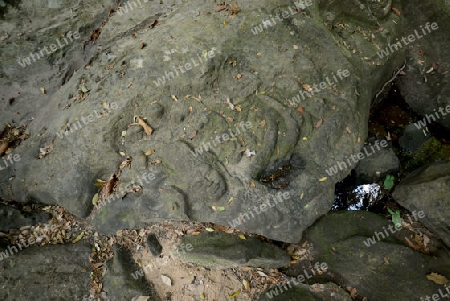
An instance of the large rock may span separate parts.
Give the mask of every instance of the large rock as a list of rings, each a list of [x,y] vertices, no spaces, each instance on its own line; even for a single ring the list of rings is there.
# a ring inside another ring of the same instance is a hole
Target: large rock
[[[51,215],[45,212],[34,212],[36,211],[26,213],[19,210],[3,204],[0,204],[0,231],[7,231],[11,229],[20,228],[23,226],[29,226],[33,225],[37,223],[44,223],[51,219]]]
[[[425,212],[425,216],[421,221],[439,237],[443,240],[446,245],[450,246],[450,189],[450,162],[445,163],[435,164],[418,169],[410,174],[397,185],[393,193],[394,199],[400,204],[412,212],[421,210]]]
[[[244,240],[236,235],[230,235],[223,232],[215,232],[211,233],[203,232],[197,236],[183,236],[181,241],[192,249],[187,252],[177,252],[176,255],[183,261],[196,264],[200,266],[211,268],[224,268],[244,266],[274,268],[287,267],[289,264],[289,256],[286,252],[275,246],[263,242],[259,239],[254,237],[248,237]]]
[[[338,283],[343,287],[355,288],[358,295],[366,297],[370,300],[411,300],[437,293],[443,287],[427,279],[426,275],[433,272],[446,276],[450,271],[450,259],[448,251],[443,245],[431,256],[420,253],[406,246],[405,237],[408,237],[412,242],[411,233],[406,227],[392,234],[388,228],[393,222],[378,215],[368,212],[345,211],[338,213],[334,212],[320,219],[314,226],[307,230],[304,240],[313,245],[314,249],[312,262],[324,262],[328,265],[327,277],[334,282]],[[292,277],[302,273],[302,268],[297,268],[293,265],[287,273]],[[384,238],[379,234],[380,241],[376,237],[376,233],[383,233],[385,228],[390,235]],[[367,245],[369,239],[374,239],[375,243]]]
[[[333,283],[328,283],[326,284],[317,284],[310,286],[302,284],[298,285],[284,285],[278,285],[273,288],[266,291],[259,299],[259,301],[265,301],[269,300],[280,301],[295,301],[299,300],[306,301],[318,301],[330,299],[338,301],[348,301],[353,300],[348,293],[344,291],[344,289]]]
[[[430,2],[425,2],[418,0],[413,0],[400,7],[403,16],[411,16],[411,18],[406,18],[407,22],[402,36],[406,37],[417,32],[422,37],[402,48],[407,51],[408,57],[406,61],[407,65],[404,76],[400,76],[398,83],[399,89],[405,100],[411,108],[422,116],[423,120],[433,132],[443,138],[450,136],[450,78],[447,73],[450,67],[450,48],[440,46],[450,44],[450,37],[447,32],[450,21],[450,5],[443,3],[446,1]],[[437,23],[438,29],[430,30],[430,23]],[[442,108],[444,113],[440,112],[438,108]]]
[[[89,294],[90,271],[91,269],[89,259],[91,248],[89,244],[85,242],[81,242],[76,244],[60,245],[48,245],[41,247],[34,246],[21,250],[17,247],[9,246],[5,249],[0,249],[0,253],[7,253],[9,257],[0,259],[0,281],[2,285],[0,292],[0,299],[5,301],[22,300],[80,300],[88,298]]]
[[[329,210],[334,200],[334,185],[355,166],[348,166],[322,181],[327,169],[360,150],[367,133],[367,120],[371,100],[395,68],[403,64],[406,52],[398,51],[382,58],[377,55],[379,48],[403,34],[405,21],[391,12],[390,1],[371,3],[369,7],[347,0],[344,4],[328,1],[295,7],[288,1],[248,1],[238,4],[241,10],[215,11],[215,4],[197,0],[188,3],[176,1],[149,1],[127,13],[123,7],[114,14],[115,0],[97,2],[38,2],[35,8],[25,4],[9,7],[2,21],[2,28],[9,35],[0,45],[2,98],[9,101],[0,102],[1,119],[15,125],[26,125],[31,136],[14,150],[22,159],[14,164],[15,174],[0,184],[1,197],[22,202],[34,200],[48,204],[58,204],[80,217],[90,216],[100,232],[111,234],[120,229],[142,227],[167,219],[212,222],[224,225],[264,201],[245,197],[250,190],[256,194],[267,195],[278,189],[289,192],[291,198],[235,227],[286,242],[299,242],[303,231]],[[98,188],[94,185],[97,179],[108,180],[125,158],[120,153],[133,158],[132,165],[123,170],[112,202],[92,213],[92,199]],[[48,55],[44,47],[49,47],[64,34],[68,43]],[[135,115],[144,118],[154,131],[148,136],[138,124]],[[43,56],[27,65],[22,59],[40,51]],[[157,176],[151,181],[145,175],[153,165]],[[281,12],[282,21],[269,20],[275,12]],[[68,40],[68,31],[79,32],[80,37]],[[213,206],[227,208],[223,211],[212,210]],[[246,123],[252,128],[241,129]]]
[[[376,182],[379,178],[383,178],[387,173],[391,172],[398,171],[400,166],[400,162],[398,158],[394,152],[391,145],[386,147],[382,147],[378,150],[374,143],[369,144],[365,146],[365,147],[370,155],[365,157],[359,162],[355,169],[357,177],[359,182],[364,183],[371,183]],[[387,143],[382,145],[388,145],[387,141],[384,142]]]
[[[145,274],[141,272],[142,268],[133,260],[131,252],[126,247],[115,245],[114,248],[114,257],[107,262],[107,271],[103,278],[103,290],[102,295],[105,300],[114,301],[127,300],[131,300],[140,296],[145,296],[150,298],[148,299],[157,301],[161,300],[151,283],[147,282],[145,278]]]

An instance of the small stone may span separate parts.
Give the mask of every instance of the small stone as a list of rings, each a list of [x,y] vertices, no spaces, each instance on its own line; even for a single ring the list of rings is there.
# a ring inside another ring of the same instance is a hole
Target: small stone
[[[169,286],[173,285],[172,284],[172,281],[168,276],[162,275],[161,274],[161,278],[163,282],[163,283]]]

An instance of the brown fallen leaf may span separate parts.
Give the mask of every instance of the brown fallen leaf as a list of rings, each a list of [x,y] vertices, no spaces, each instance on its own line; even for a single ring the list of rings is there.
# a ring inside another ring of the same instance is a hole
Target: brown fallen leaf
[[[7,32],[6,34],[0,37],[1,42],[2,41],[6,40],[9,36],[9,35]]]
[[[304,90],[309,92],[313,90],[311,86],[307,84],[303,84],[302,86]]]
[[[228,8],[227,7],[226,5],[217,5],[215,9],[216,12],[219,12]]]
[[[302,107],[298,107],[297,110],[300,115],[302,115],[304,112],[304,108]]]
[[[138,122],[138,124],[142,126],[144,130],[147,135],[151,135],[153,131],[153,129],[142,119],[138,116],[136,118]]]
[[[323,123],[323,119],[319,119],[315,125],[315,128],[319,128],[322,124]]]
[[[110,177],[101,187],[98,194],[99,194],[99,201],[105,200],[107,197],[113,193],[115,188],[120,182],[119,178],[115,175],[117,174],[112,174]]]
[[[399,17],[401,16],[401,12],[397,9],[398,8],[392,7],[392,11]]]
[[[145,152],[144,154],[145,156],[149,156],[153,154],[154,152],[155,154],[155,150],[153,149],[150,150]]]
[[[433,272],[427,275],[426,274],[427,279],[436,283],[437,284],[443,285],[447,283],[448,281],[446,277]]]
[[[189,139],[192,140],[195,136],[196,138],[197,132],[196,130],[195,130],[190,134]]]
[[[119,166],[119,170],[121,170],[128,166],[130,166],[131,169],[131,165],[132,159],[131,157],[127,157],[126,160],[123,161]]]
[[[4,156],[3,155],[6,151],[8,148],[9,142],[7,141],[2,141],[4,142],[0,142],[0,156]]]
[[[229,12],[231,16],[235,15],[242,10],[238,7],[238,6],[236,2],[237,1],[233,1],[231,4],[231,8],[230,8]]]
[[[149,28],[151,28],[151,29],[158,25],[158,20],[156,20],[151,24],[150,23]]]

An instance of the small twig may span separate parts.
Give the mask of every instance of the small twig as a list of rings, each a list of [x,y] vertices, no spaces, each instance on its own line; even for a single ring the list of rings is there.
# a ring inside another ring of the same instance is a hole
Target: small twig
[[[373,107],[379,102],[378,99],[379,95],[384,92],[384,90],[388,84],[389,84],[397,78],[398,74],[399,74],[402,72],[406,65],[406,59],[404,63],[401,67],[400,67],[388,81],[384,83],[382,87],[377,93],[374,98],[374,100],[371,106],[372,107]]]

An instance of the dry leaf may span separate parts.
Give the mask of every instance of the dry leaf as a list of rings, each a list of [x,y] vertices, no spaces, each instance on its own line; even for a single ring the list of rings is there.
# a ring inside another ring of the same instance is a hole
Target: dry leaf
[[[250,287],[250,283],[245,279],[242,281],[245,291],[249,291]]]
[[[322,124],[323,123],[323,119],[319,119],[315,125],[315,128],[319,128]]]
[[[237,13],[241,11],[236,2],[237,1],[233,1],[231,4],[230,15],[232,15],[232,16],[237,14]]]
[[[214,229],[207,227],[209,228],[205,228],[206,231],[210,232],[214,232]]]
[[[268,276],[264,273],[260,271],[256,271],[259,275],[263,277],[267,277]]]
[[[153,154],[154,152],[155,154],[155,150],[153,149],[150,150],[145,152],[144,154],[145,156],[149,156]]]
[[[82,233],[78,235],[72,242],[74,244],[78,242],[80,240],[81,240],[84,235],[84,231],[82,232],[80,232]]]
[[[240,294],[241,290],[239,290],[233,293],[233,294],[228,296],[229,299],[235,298],[236,297]]]
[[[348,127],[346,127],[346,131],[349,133],[351,133],[351,129]]]
[[[309,92],[313,90],[310,85],[306,84],[303,84],[302,86],[304,90],[308,91]]]
[[[328,177],[323,177],[318,180],[321,182],[322,182],[328,179],[326,178]]]
[[[98,187],[104,186],[103,185],[107,182],[100,179],[97,179],[97,181],[94,185]]]
[[[97,205],[99,196],[98,193],[96,193],[93,198],[92,201],[92,203],[95,207]]]
[[[151,135],[153,131],[153,129],[149,126],[148,126],[146,122],[138,116],[136,118],[139,124],[140,125],[142,126],[144,130],[147,135]]]
[[[447,283],[448,281],[445,276],[443,276],[433,272],[427,275],[426,274],[427,279],[436,283],[437,284],[443,285]]]
[[[395,7],[391,7],[393,12],[399,17],[401,16],[401,15],[400,11],[396,8]]]
[[[241,234],[240,236],[239,234],[239,238],[243,240],[246,240],[246,237],[245,236]]]
[[[262,120],[260,123],[261,127],[265,127],[266,123],[266,120]]]
[[[304,112],[304,108],[302,107],[298,107],[297,110],[300,115],[302,115]]]
[[[195,130],[190,134],[189,139],[191,140],[196,137],[197,133],[197,130]]]
[[[356,288],[351,288],[350,293],[351,298],[354,299],[355,299],[356,296],[358,292],[357,292]]]
[[[199,231],[195,231],[191,233],[191,235],[196,236],[197,236],[201,233]]]
[[[293,45],[293,49],[297,50],[298,49],[299,49],[297,45]]]
[[[6,40],[9,36],[9,35],[7,32],[6,34],[0,37],[1,42],[2,41]]]
[[[46,94],[46,89],[43,87],[41,87],[40,90],[43,94]]]
[[[124,161],[123,160],[119,166],[119,170],[121,170],[128,166],[130,166],[131,169],[131,165],[132,159],[131,157],[127,157]]]
[[[218,12],[222,11],[223,10],[227,9],[227,6],[225,5],[217,5],[215,11]]]

